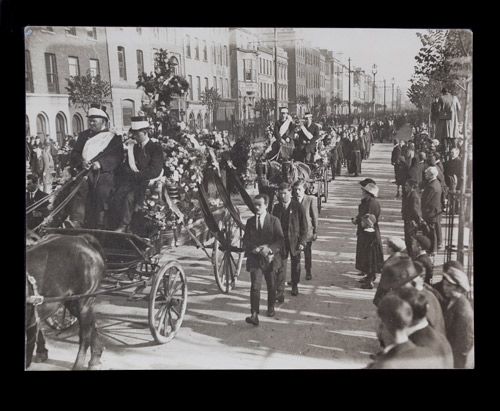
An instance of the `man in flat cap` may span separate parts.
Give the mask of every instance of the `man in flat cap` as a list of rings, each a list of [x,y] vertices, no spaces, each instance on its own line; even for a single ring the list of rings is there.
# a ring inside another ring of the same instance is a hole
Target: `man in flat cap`
[[[132,117],[132,123],[130,131],[132,137],[128,142],[127,159],[122,165],[117,172],[117,176],[120,183],[115,198],[117,207],[119,211],[120,221],[118,228],[114,231],[121,232],[128,232],[133,213],[138,206],[142,205],[147,187],[150,180],[157,178],[161,175],[163,166],[163,152],[161,146],[157,143],[153,142],[149,139],[148,132],[150,127],[149,123],[145,117]]]
[[[470,286],[468,278],[463,270],[463,266],[458,261],[449,261],[443,265],[443,276],[442,287],[445,297],[447,299],[444,311],[443,309],[446,329],[446,336],[453,350],[454,362],[454,368],[473,368],[474,328],[474,315],[472,307],[466,295],[470,290]]]
[[[105,229],[105,214],[109,209],[112,194],[114,190],[114,174],[116,169],[121,163],[123,159],[123,145],[121,136],[108,129],[109,118],[105,107],[93,104],[88,112],[89,128],[80,133],[70,156],[70,167],[75,173],[85,168],[91,169],[87,180],[83,182],[72,201],[69,224],[76,228],[80,227]],[[98,160],[93,160],[98,156]]]
[[[304,162],[313,162],[315,151],[316,153],[316,144],[320,136],[319,132],[319,128],[317,124],[313,122],[311,113],[307,112],[304,116],[305,120],[305,124],[301,124],[299,132],[299,156],[298,160]]]
[[[280,118],[275,124],[274,132],[274,136],[276,139],[278,150],[280,150],[280,156],[281,160],[286,161],[290,160],[292,156],[295,146],[294,140],[295,126],[291,116],[289,115],[288,108],[284,107],[280,109]],[[273,156],[275,150],[272,150]]]

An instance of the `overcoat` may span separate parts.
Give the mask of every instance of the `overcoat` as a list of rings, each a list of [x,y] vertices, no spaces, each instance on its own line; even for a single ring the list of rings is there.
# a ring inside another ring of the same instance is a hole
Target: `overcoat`
[[[302,205],[296,200],[292,198],[288,209],[284,210],[284,205],[280,202],[274,206],[272,214],[277,217],[278,217],[282,225],[283,232],[286,242],[288,242],[291,255],[295,256],[300,254],[299,245],[303,245],[305,248],[307,241],[307,223],[306,214]],[[288,230],[287,232],[283,229],[284,211],[289,213],[289,219]]]

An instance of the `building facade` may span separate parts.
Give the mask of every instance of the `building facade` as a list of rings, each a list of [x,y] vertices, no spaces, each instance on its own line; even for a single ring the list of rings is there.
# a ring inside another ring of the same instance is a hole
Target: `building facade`
[[[182,50],[182,39],[175,29],[144,27],[106,27],[106,34],[112,92],[112,105],[115,127],[120,132],[127,132],[131,125],[131,117],[140,114],[142,105],[149,103],[149,98],[142,89],[137,87],[136,83],[143,72],[150,74],[154,71],[155,54],[161,49],[168,51],[175,68],[176,74],[184,75],[185,71]],[[172,108],[176,110],[184,108],[182,104],[178,107],[179,103],[175,101]]]
[[[110,82],[110,76],[106,46],[106,32],[104,28],[96,27],[62,27],[32,26],[25,29],[26,105],[26,136],[39,136],[42,141],[48,138],[62,143],[65,135],[78,133],[87,128],[86,114],[82,108],[71,106],[66,88],[68,84],[67,79],[72,76],[83,75],[90,73],[94,76],[99,74],[104,81]],[[113,120],[113,115],[108,104],[108,110]]]
[[[259,97],[260,91],[258,72],[259,62],[258,53],[259,37],[258,32],[252,29],[240,28],[229,28],[230,48],[230,58],[231,90],[237,102],[237,121],[245,123],[252,122],[256,119],[255,104]]]

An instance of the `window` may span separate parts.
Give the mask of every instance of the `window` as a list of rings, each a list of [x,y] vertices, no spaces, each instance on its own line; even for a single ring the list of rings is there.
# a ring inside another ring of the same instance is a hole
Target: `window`
[[[188,35],[186,35],[186,41],[185,48],[186,46],[185,52],[186,56],[190,58],[191,57],[191,53],[190,36]]]
[[[135,111],[134,106],[134,101],[132,100],[126,99],[122,101],[122,110],[123,128],[130,127],[131,125],[131,119],[134,115]]]
[[[221,98],[222,97],[224,97],[224,93],[223,80],[221,76],[219,79],[220,89]]]
[[[79,63],[79,59],[76,57],[68,57],[69,74],[71,78],[72,77],[79,76],[80,74]]]
[[[33,75],[32,70],[30,54],[29,50],[25,50],[25,68],[26,72],[25,77],[26,75],[26,92],[33,93],[34,93]]]
[[[30,130],[30,126],[29,119],[28,115],[25,115],[25,135],[26,137],[30,137],[31,135]]]
[[[73,27],[66,27],[65,30],[66,34],[74,36],[76,36],[76,27],[72,26]]]
[[[189,96],[190,100],[193,100],[193,87],[192,76],[190,75],[188,75],[189,89]]]
[[[190,129],[194,130],[196,127],[195,121],[195,117],[193,112],[191,112],[189,116],[189,125]]]
[[[254,66],[255,64],[253,60],[247,59],[243,59],[244,65],[244,81],[256,81],[256,70]]]
[[[199,42],[198,38],[195,37],[194,39],[195,55],[195,59],[199,59]]]
[[[218,86],[217,88],[217,79],[214,75],[213,80],[213,89],[214,87],[217,91]]]
[[[206,61],[207,61],[207,44],[205,40],[204,39],[202,44],[203,46],[203,60]]]
[[[72,122],[72,126],[73,134],[76,135],[77,135],[84,130],[83,125],[83,121],[82,117],[78,114],[75,114],[73,117]]]
[[[223,52],[224,66],[228,67],[228,61],[227,46],[224,46],[223,48]]]
[[[216,47],[215,42],[212,42],[212,58],[213,64],[216,64]]]
[[[88,38],[97,39],[96,27],[87,27],[87,30]]]
[[[199,76],[196,77],[197,93],[197,100],[200,100],[201,96],[201,80]]]
[[[138,76],[141,76],[144,71],[144,66],[143,51],[141,50],[136,50],[137,58],[137,66]]]
[[[209,81],[207,77],[205,77],[205,90],[209,88]]]
[[[226,97],[230,97],[230,91],[227,77],[224,81],[225,81],[225,87],[226,93]]]
[[[196,123],[197,128],[199,129],[203,128],[202,118],[201,113],[198,113]]]
[[[219,44],[218,51],[218,64],[221,65],[222,65],[222,46],[223,45]]]
[[[61,113],[56,114],[56,136],[58,144],[61,146],[63,145],[63,142],[66,135],[67,130],[66,125],[66,120],[65,116]]]
[[[136,30],[138,34],[142,35],[142,28],[141,27],[137,27]]]
[[[41,114],[40,113],[37,117],[36,123],[37,133],[37,137],[39,137],[41,141],[44,141],[47,134],[47,123],[45,117]]]
[[[119,46],[117,49],[118,51],[118,59],[119,75],[120,79],[127,80],[126,71],[125,51],[124,47]]]
[[[100,75],[99,60],[95,59],[91,59],[89,60],[90,68],[90,73],[92,77],[96,77],[96,76]]]
[[[48,88],[49,93],[59,93],[59,87],[57,71],[56,58],[55,54],[45,53],[45,58],[47,78]]]

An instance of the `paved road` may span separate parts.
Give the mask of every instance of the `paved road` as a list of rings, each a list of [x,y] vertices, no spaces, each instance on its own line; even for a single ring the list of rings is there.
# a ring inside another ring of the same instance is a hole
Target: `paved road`
[[[245,318],[249,313],[249,274],[243,269],[235,289],[228,294],[222,294],[215,284],[210,263],[203,252],[192,247],[181,247],[163,252],[162,260],[179,259],[188,274],[189,297],[187,310],[181,329],[173,341],[164,345],[154,345],[147,323],[147,302],[128,301],[122,296],[100,296],[96,305],[99,332],[106,347],[102,360],[103,369],[319,369],[363,368],[370,362],[369,355],[378,350],[379,345],[375,335],[376,315],[372,301],[375,290],[360,290],[354,265],[356,240],[355,227],[349,219],[356,214],[360,198],[359,181],[366,177],[372,177],[380,187],[380,202],[382,210],[380,224],[382,236],[403,234],[400,216],[401,199],[395,197],[396,187],[390,182],[394,179],[393,168],[389,162],[393,144],[375,144],[369,161],[363,161],[361,177],[340,176],[330,184],[330,195],[321,212],[319,237],[313,246],[313,281],[301,281],[298,297],[292,297],[288,288],[285,302],[278,307],[276,317],[265,317],[266,292],[262,292],[260,327],[254,327],[245,323]],[[42,364],[33,364],[32,370],[69,370],[77,353],[78,330],[75,326],[61,334],[47,328],[49,360]],[[408,139],[409,128],[405,126],[398,137]]]

